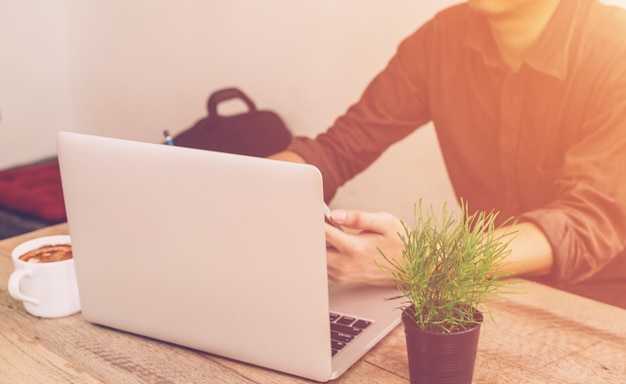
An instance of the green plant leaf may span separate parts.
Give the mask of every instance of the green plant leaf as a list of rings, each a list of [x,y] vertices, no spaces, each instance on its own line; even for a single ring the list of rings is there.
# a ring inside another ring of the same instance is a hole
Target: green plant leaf
[[[379,268],[389,274],[395,281],[405,301],[399,307],[404,310],[411,305],[415,308],[413,317],[419,327],[431,331],[449,333],[462,329],[471,324],[475,324],[474,311],[488,312],[483,305],[491,294],[495,294],[507,282],[503,279],[508,275],[497,272],[496,266],[510,253],[508,246],[517,233],[506,231],[495,231],[500,228],[508,228],[513,222],[513,217],[496,226],[497,213],[477,211],[471,214],[466,200],[461,199],[461,218],[444,203],[439,215],[431,205],[427,210],[423,208],[421,199],[414,209],[415,227],[411,229],[406,223],[402,222],[404,233],[398,233],[403,245],[402,256],[395,258],[389,257],[379,250],[386,263],[375,262]]]

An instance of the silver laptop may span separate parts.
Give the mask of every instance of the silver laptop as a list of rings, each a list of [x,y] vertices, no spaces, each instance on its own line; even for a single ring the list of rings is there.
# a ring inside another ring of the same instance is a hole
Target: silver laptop
[[[337,378],[400,322],[400,311],[396,310],[397,302],[383,299],[397,295],[396,290],[363,286],[343,286],[330,284],[327,279],[321,175],[314,166],[244,156],[65,132],[58,134],[58,152],[70,233],[72,241],[83,316],[88,321],[318,381]]]

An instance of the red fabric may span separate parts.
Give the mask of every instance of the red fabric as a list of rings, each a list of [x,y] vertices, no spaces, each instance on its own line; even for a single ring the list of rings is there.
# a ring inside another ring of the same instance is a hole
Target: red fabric
[[[0,171],[0,206],[21,213],[30,215],[54,223],[66,221],[66,216],[58,160],[48,162],[39,164]]]

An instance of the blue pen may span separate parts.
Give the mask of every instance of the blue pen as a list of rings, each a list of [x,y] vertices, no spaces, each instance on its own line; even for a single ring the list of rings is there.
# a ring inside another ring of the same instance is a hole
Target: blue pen
[[[166,142],[167,145],[173,146],[174,144],[173,140],[168,130],[164,130],[163,132]]]

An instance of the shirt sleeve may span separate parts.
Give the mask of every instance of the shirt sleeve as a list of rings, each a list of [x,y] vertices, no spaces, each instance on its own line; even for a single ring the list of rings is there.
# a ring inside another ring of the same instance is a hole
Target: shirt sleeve
[[[288,149],[299,154],[307,163],[315,165],[322,172],[324,185],[324,200],[330,201],[339,187],[366,168],[380,156],[389,146],[407,136],[416,129],[430,120],[423,82],[415,74],[420,72],[418,59],[424,50],[426,42],[425,36],[429,28],[427,24],[414,34],[401,43],[396,53],[382,72],[377,75],[367,87],[358,102],[350,107],[345,114],[338,118],[330,128],[313,139],[304,137],[294,137]]]
[[[551,244],[555,262],[551,277],[558,284],[574,284],[590,278],[617,257],[626,257],[626,175],[623,170],[626,165],[626,53],[623,53],[610,68],[604,80],[597,83],[597,87],[590,99],[595,100],[586,107],[590,109],[585,125],[586,136],[567,150],[564,163],[555,179],[556,198],[544,207],[522,214],[517,220],[532,222],[542,230]],[[626,271],[621,271],[621,277],[626,276]]]

